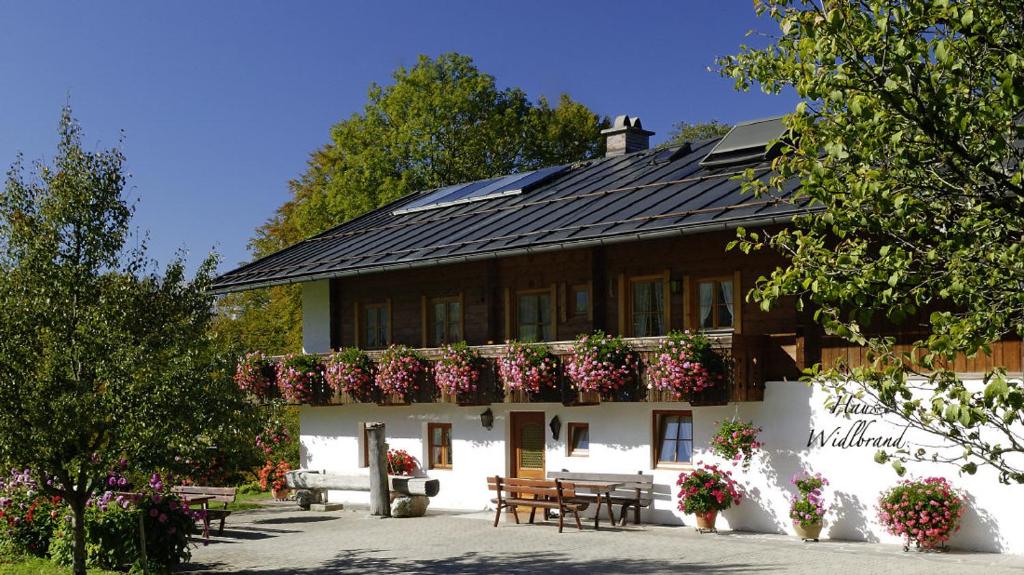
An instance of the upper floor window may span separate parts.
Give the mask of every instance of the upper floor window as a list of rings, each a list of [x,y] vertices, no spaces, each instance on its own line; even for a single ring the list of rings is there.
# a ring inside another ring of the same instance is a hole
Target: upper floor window
[[[590,292],[589,285],[585,284],[571,286],[571,295],[568,308],[572,311],[572,315],[576,317],[588,317],[590,314]]]
[[[553,339],[552,329],[551,300],[550,290],[531,292],[523,292],[518,294],[516,303],[517,331],[517,338],[521,341],[528,342],[549,341]]]
[[[734,283],[732,279],[715,279],[698,281],[698,321],[701,329],[725,329],[734,327],[735,319],[735,312]]]
[[[446,344],[458,342],[464,339],[462,325],[462,306],[461,297],[452,297],[436,298],[431,301],[430,309],[431,317],[431,333],[430,345],[436,347]]]
[[[387,347],[390,343],[390,330],[389,305],[384,303],[365,305],[363,311],[363,346],[367,349],[381,349]]]
[[[666,318],[666,294],[664,277],[659,276],[650,278],[638,278],[630,281],[630,293],[631,335],[635,337],[647,337],[660,336],[667,333]]]

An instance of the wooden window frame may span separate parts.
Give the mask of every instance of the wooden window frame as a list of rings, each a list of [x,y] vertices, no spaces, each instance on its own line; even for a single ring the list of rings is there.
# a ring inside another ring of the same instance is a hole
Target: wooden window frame
[[[636,276],[620,276],[620,303],[620,310],[624,311],[620,316],[620,320],[626,324],[619,327],[620,331],[627,336],[635,338],[634,327],[634,313],[633,304],[634,286],[639,283],[649,283],[662,282],[662,289],[663,309],[662,313],[663,331],[662,335],[648,337],[663,337],[671,331],[671,302],[670,273],[668,269],[659,274]]]
[[[354,307],[356,342],[356,346],[365,349],[384,349],[393,342],[392,333],[393,318],[391,301],[389,297],[388,299],[369,302],[355,302]],[[363,315],[368,309],[377,307],[383,308],[387,315],[387,319],[385,329],[385,345],[382,347],[370,347],[367,340],[368,335],[364,323]]]
[[[589,321],[593,320],[593,293],[591,282],[574,284],[569,287],[567,300],[564,305],[565,307],[565,315],[573,319],[584,317]],[[576,294],[584,291],[587,295],[587,303],[586,310],[581,314],[576,307]]]
[[[566,457],[589,457],[589,447],[586,449],[574,449],[573,446],[574,432],[579,429],[584,428],[588,430],[588,443],[589,441],[589,422],[570,422],[567,424],[566,447]]]
[[[742,333],[742,306],[743,300],[741,292],[740,272],[737,271],[730,275],[700,276],[692,280],[687,290],[686,304],[689,308],[686,312],[690,319],[688,328],[700,331]],[[716,300],[712,305],[714,327],[702,327],[702,319],[700,315],[700,285],[712,282],[716,285],[726,281],[731,282],[733,287],[733,326],[718,326],[718,306],[717,302],[718,290],[713,288],[713,293]]]
[[[694,427],[693,414],[692,410],[653,410],[651,420],[651,455],[652,469],[690,469],[694,466],[692,460],[693,454],[693,446],[694,438],[692,437]],[[666,416],[680,416],[689,418],[691,425],[691,461],[685,462],[660,461],[659,456],[662,440],[660,433],[661,429],[661,419]]]
[[[549,298],[549,316],[551,339],[541,339],[537,342],[543,342],[558,341],[557,326],[557,285],[553,284],[550,288],[527,289],[523,290],[516,290],[511,298],[510,313],[512,324],[511,336],[519,341],[519,317],[518,313],[519,303],[520,296],[538,295],[547,295]]]
[[[442,423],[428,423],[427,428],[427,441],[428,449],[427,453],[428,469],[452,469],[453,461],[452,452],[452,448],[446,448],[444,444],[444,435],[447,434],[449,444],[452,444],[452,424],[446,422]],[[442,449],[442,459],[447,459],[447,463],[436,463],[434,460],[434,429],[440,429],[442,434],[442,445],[438,446]]]
[[[461,341],[466,341],[465,326],[465,317],[466,313],[463,292],[452,295],[428,297],[421,296],[421,308],[422,348],[439,347]],[[450,303],[458,303],[460,312],[458,324],[462,336],[459,340],[449,341],[448,326],[446,321],[445,330],[446,334],[445,341],[435,343],[432,339],[436,323],[436,319],[433,314],[435,304],[444,302],[446,306]]]

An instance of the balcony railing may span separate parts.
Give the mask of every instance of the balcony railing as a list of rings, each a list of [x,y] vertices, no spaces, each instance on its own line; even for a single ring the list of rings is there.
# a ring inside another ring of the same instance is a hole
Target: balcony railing
[[[478,391],[470,396],[450,397],[429,390],[410,398],[396,398],[376,397],[373,402],[385,404],[428,403],[458,403],[464,405],[481,405],[504,402],[509,403],[558,402],[568,405],[583,405],[606,401],[687,401],[693,405],[723,405],[729,402],[762,401],[764,397],[763,363],[766,338],[762,336],[753,336],[728,333],[709,334],[716,350],[724,356],[730,368],[723,385],[681,399],[664,392],[648,389],[646,371],[662,338],[627,338],[626,340],[641,357],[641,365],[636,383],[625,388],[612,397],[599,398],[595,395],[578,393],[563,382],[558,389],[549,390],[538,395],[531,395],[521,392],[507,392],[501,388],[498,376],[497,360],[505,351],[505,344],[473,346],[484,362],[477,387]],[[572,353],[573,341],[545,342],[551,354],[564,361]],[[429,362],[441,358],[442,348],[421,348],[416,351]],[[322,401],[324,405],[368,402],[338,395]],[[368,355],[375,360],[379,359],[383,351],[367,351]]]

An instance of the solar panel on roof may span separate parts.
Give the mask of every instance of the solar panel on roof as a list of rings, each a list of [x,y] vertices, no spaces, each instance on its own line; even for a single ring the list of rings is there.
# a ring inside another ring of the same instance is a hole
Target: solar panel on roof
[[[737,124],[724,136],[712,150],[699,164],[706,167],[748,162],[766,159],[770,153],[769,145],[779,140],[787,133],[787,129],[783,122],[782,117],[778,117]]]
[[[532,171],[440,188],[413,201],[392,212],[397,215],[429,210],[454,205],[511,195],[518,195],[566,171],[569,166],[553,166]]]

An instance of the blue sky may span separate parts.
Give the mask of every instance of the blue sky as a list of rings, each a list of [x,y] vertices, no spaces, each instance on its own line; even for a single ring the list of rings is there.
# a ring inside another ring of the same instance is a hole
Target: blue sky
[[[520,86],[533,98],[567,92],[602,115],[638,114],[660,142],[674,122],[714,119],[730,122],[790,112],[795,98],[736,93],[731,82],[707,70],[717,56],[736,52],[749,29],[771,32],[771,21],[755,19],[751,0],[517,2],[325,2],[142,2],[12,2],[0,0],[0,164],[6,169],[20,150],[28,161],[52,156],[60,107],[69,100],[85,130],[87,146],[111,146],[123,130],[133,198],[140,200],[135,225],[149,235],[150,255],[165,264],[179,248],[186,249],[192,266],[213,249],[223,255],[222,272],[249,258],[246,245],[253,232],[288,197],[287,181],[303,172],[308,153],[327,141],[330,125],[362,109],[370,82],[387,83],[395,67],[414,64],[417,55],[455,51],[472,56],[481,69],[495,76],[500,86]]]

